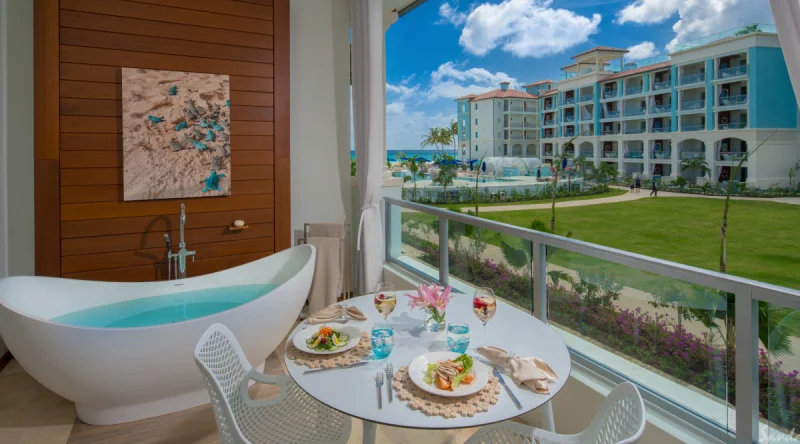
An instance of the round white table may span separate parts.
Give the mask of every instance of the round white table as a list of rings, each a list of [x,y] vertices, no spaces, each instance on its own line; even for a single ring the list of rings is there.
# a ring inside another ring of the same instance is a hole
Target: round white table
[[[297,384],[311,396],[328,406],[343,413],[364,420],[364,443],[374,443],[377,424],[420,429],[451,429],[481,426],[510,419],[544,406],[546,428],[552,429],[552,408],[548,401],[560,391],[570,374],[571,362],[567,348],[558,334],[542,322],[525,312],[498,300],[496,316],[488,322],[485,337],[482,325],[472,312],[472,295],[457,294],[447,307],[446,321],[468,321],[471,331],[471,350],[477,346],[495,345],[523,357],[535,356],[544,359],[559,376],[558,382],[550,385],[550,395],[541,395],[517,384],[504,371],[504,379],[524,407],[519,410],[504,389],[500,392],[498,403],[485,412],[469,417],[446,418],[437,416],[428,416],[412,409],[394,393],[393,402],[389,403],[386,385],[392,385],[388,380],[382,389],[383,409],[378,409],[375,382],[376,373],[383,370],[389,361],[396,371],[419,355],[433,351],[449,351],[446,340],[447,332],[432,333],[425,331],[423,325],[423,312],[419,309],[409,312],[406,292],[398,291],[398,302],[395,310],[389,317],[389,323],[395,331],[395,346],[390,356],[382,360],[372,360],[363,366],[304,375],[304,371],[309,369],[287,358],[286,363],[290,375]],[[365,321],[350,321],[346,324],[369,332],[374,324],[381,323],[383,319],[374,307],[372,294],[346,300],[343,304],[357,307],[369,318]],[[289,337],[289,344],[297,332],[309,326],[301,323]],[[467,352],[474,356],[478,355],[473,350]],[[489,362],[479,356],[484,363]]]

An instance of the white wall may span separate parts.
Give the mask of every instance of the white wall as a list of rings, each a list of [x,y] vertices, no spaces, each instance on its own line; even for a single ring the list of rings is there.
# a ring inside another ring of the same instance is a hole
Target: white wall
[[[290,18],[291,40],[291,207],[292,229],[302,231],[303,224],[309,222],[349,223],[351,202],[350,167],[350,73],[349,39],[350,13],[348,0],[334,0],[322,2],[315,0],[291,0]]]

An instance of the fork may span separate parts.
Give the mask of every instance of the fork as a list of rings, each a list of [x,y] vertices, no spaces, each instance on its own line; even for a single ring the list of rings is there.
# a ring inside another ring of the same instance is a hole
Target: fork
[[[388,363],[385,368],[386,379],[388,380],[387,388],[389,404],[393,401],[392,385],[393,377],[393,365],[390,363]]]
[[[378,408],[382,410],[382,387],[384,384],[384,375],[383,373],[379,371],[376,376],[375,378],[377,390],[378,400]]]

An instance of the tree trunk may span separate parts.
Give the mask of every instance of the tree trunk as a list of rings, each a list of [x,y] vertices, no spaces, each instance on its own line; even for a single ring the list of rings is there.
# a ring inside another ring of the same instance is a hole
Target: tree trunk
[[[554,176],[552,200],[551,211],[551,216],[550,229],[555,233],[555,212],[556,200],[558,180],[559,173],[559,169],[556,168]]]

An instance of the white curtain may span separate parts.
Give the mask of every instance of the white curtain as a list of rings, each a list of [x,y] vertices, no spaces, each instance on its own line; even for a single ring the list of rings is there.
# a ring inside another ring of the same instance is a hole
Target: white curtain
[[[357,175],[362,205],[357,239],[360,265],[360,290],[362,294],[372,292],[382,279],[382,269],[384,262],[384,242],[380,203],[381,203],[382,167],[385,162],[384,148],[385,140],[384,122],[385,116],[385,100],[383,86],[383,3],[370,0],[352,0],[351,9],[352,43],[352,90],[354,129],[354,140],[357,164]]]
[[[779,39],[790,76],[793,88],[798,104],[800,104],[800,1],[796,0],[770,0],[770,4],[777,29]]]

